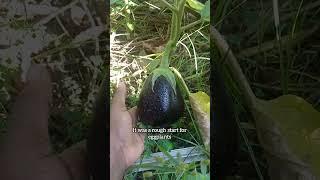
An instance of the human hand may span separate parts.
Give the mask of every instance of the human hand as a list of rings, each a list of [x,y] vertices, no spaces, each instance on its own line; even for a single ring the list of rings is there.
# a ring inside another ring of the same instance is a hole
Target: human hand
[[[110,163],[111,173],[110,180],[121,180],[125,170],[135,162],[139,158],[142,153],[144,149],[144,139],[145,135],[140,133],[133,133],[132,130],[137,120],[137,113],[136,108],[129,109],[128,111],[125,104],[126,92],[126,88],[125,84],[121,82],[118,86],[118,88],[113,98],[111,107],[110,126]]]
[[[0,145],[0,179],[21,180],[27,179],[40,180],[44,179],[49,180],[72,180],[77,180],[88,179],[86,158],[85,141],[75,145],[58,155],[52,153],[50,146],[48,128],[49,104],[51,100],[51,80],[50,75],[44,66],[38,65],[32,65],[28,73],[26,83],[23,90],[15,100],[8,123],[8,130]]]

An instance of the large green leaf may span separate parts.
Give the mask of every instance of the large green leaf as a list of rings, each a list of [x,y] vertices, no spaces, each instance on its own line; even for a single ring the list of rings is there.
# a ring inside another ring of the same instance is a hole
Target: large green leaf
[[[316,175],[319,179],[320,175],[320,113],[313,108],[310,104],[300,97],[292,95],[285,95],[273,100],[267,101],[257,99],[257,105],[254,110],[255,120],[256,118],[257,129],[260,139],[260,141],[266,151],[273,155],[291,171],[290,167],[299,166],[307,172],[312,172],[310,176]]]

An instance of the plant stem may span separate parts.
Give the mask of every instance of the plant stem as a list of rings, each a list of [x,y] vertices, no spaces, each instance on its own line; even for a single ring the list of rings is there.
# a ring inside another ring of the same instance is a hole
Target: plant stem
[[[175,44],[174,44],[172,40],[169,40],[169,41],[166,46],[165,49],[165,50],[162,57],[160,67],[164,68],[168,68],[169,66],[169,60],[171,52],[174,47]]]
[[[178,10],[173,6],[165,0],[160,0],[173,12],[177,12]]]
[[[198,20],[193,22],[187,25],[182,27],[181,30],[183,31],[190,28],[195,26],[203,22],[203,20],[201,19]]]
[[[181,24],[184,11],[185,3],[186,0],[175,0],[174,5],[175,6],[170,5],[167,1],[163,0],[160,0],[168,6],[171,11],[172,9],[172,17],[170,31],[170,37],[168,42],[166,45],[161,61],[160,67],[164,68],[168,68],[170,64],[170,58],[171,54],[174,50],[180,35],[181,31]]]

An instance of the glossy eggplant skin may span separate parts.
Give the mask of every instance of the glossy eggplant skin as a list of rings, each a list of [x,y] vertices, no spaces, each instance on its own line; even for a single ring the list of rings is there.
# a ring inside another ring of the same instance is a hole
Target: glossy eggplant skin
[[[170,84],[165,78],[164,76],[159,76],[156,80],[152,90],[152,75],[150,75],[145,82],[140,95],[138,106],[138,119],[145,124],[154,127],[168,127],[172,124],[176,122],[182,116],[184,109],[184,101],[180,89],[176,86],[176,94]]]

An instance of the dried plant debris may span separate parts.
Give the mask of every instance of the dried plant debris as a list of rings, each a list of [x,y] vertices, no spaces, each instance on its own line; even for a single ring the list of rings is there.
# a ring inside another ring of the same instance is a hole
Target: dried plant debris
[[[0,0],[0,82],[1,86],[0,93],[1,100],[0,121],[5,120],[7,116],[1,116],[10,108],[6,105],[12,101],[13,92],[18,91],[16,86],[7,72],[18,72],[14,74],[16,79],[26,80],[26,75],[31,63],[42,63],[47,65],[51,69],[54,89],[53,106],[52,115],[68,111],[80,111],[87,114],[91,114],[95,95],[96,95],[99,85],[104,75],[102,74],[106,64],[107,58],[106,53],[108,48],[106,44],[108,36],[107,30],[105,26],[105,17],[100,17],[101,13],[97,12],[96,6],[91,2],[83,0],[26,0],[22,1],[18,0]]]

